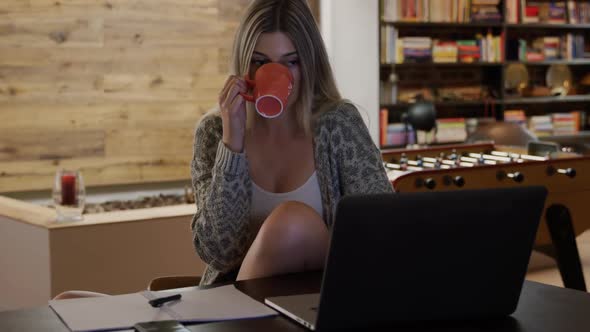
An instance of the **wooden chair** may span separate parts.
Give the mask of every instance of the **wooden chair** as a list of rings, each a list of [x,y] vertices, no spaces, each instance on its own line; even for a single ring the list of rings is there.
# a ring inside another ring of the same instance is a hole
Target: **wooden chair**
[[[190,287],[194,287],[199,285],[201,278],[200,276],[163,276],[151,280],[148,286],[148,290],[153,291],[157,291],[177,288]]]

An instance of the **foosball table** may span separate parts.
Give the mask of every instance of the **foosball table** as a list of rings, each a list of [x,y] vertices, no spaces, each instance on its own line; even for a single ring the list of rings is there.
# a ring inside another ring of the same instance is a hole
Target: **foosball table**
[[[382,156],[389,178],[397,192],[413,192],[476,189],[536,185],[545,186],[548,192],[544,213],[536,238],[535,247],[545,251],[549,250],[557,260],[566,287],[581,289],[585,289],[581,266],[574,237],[590,228],[590,156],[583,156],[571,153],[559,153],[543,155],[529,155],[525,149],[495,146],[494,144],[467,144],[465,145],[453,145],[411,150],[383,150]]]

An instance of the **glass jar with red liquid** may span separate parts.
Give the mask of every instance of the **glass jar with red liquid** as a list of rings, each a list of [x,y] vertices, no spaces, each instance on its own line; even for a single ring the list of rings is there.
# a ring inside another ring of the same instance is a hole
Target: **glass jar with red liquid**
[[[82,214],[85,202],[85,189],[83,179],[80,171],[76,170],[63,170],[63,169],[56,172],[52,195],[57,214],[57,222],[79,221],[83,219]]]

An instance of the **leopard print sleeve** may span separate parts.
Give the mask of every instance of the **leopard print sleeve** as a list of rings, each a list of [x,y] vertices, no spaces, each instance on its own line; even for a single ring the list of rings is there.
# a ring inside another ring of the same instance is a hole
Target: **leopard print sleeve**
[[[244,153],[234,153],[225,146],[221,140],[222,134],[222,125],[220,116],[208,115],[201,122],[195,132],[194,151],[191,166],[192,185],[195,191],[195,199],[197,207],[197,211],[192,220],[193,239],[195,248],[201,259],[217,272],[224,273],[238,268],[242,261],[253,238],[249,219],[251,188],[251,184],[246,157]]]

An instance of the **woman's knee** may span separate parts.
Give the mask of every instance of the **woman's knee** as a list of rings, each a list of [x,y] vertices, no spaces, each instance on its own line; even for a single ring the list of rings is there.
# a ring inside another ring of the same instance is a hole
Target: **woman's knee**
[[[320,215],[312,208],[302,203],[296,202],[285,202],[277,207],[264,222],[246,256],[238,275],[238,280],[279,274],[320,268],[323,263],[328,244],[328,230]]]
[[[260,230],[258,235],[265,244],[276,249],[278,247],[287,250],[295,249],[319,241],[327,239],[328,230],[321,216],[311,207],[303,203],[295,201],[288,201],[277,206],[265,221]]]

